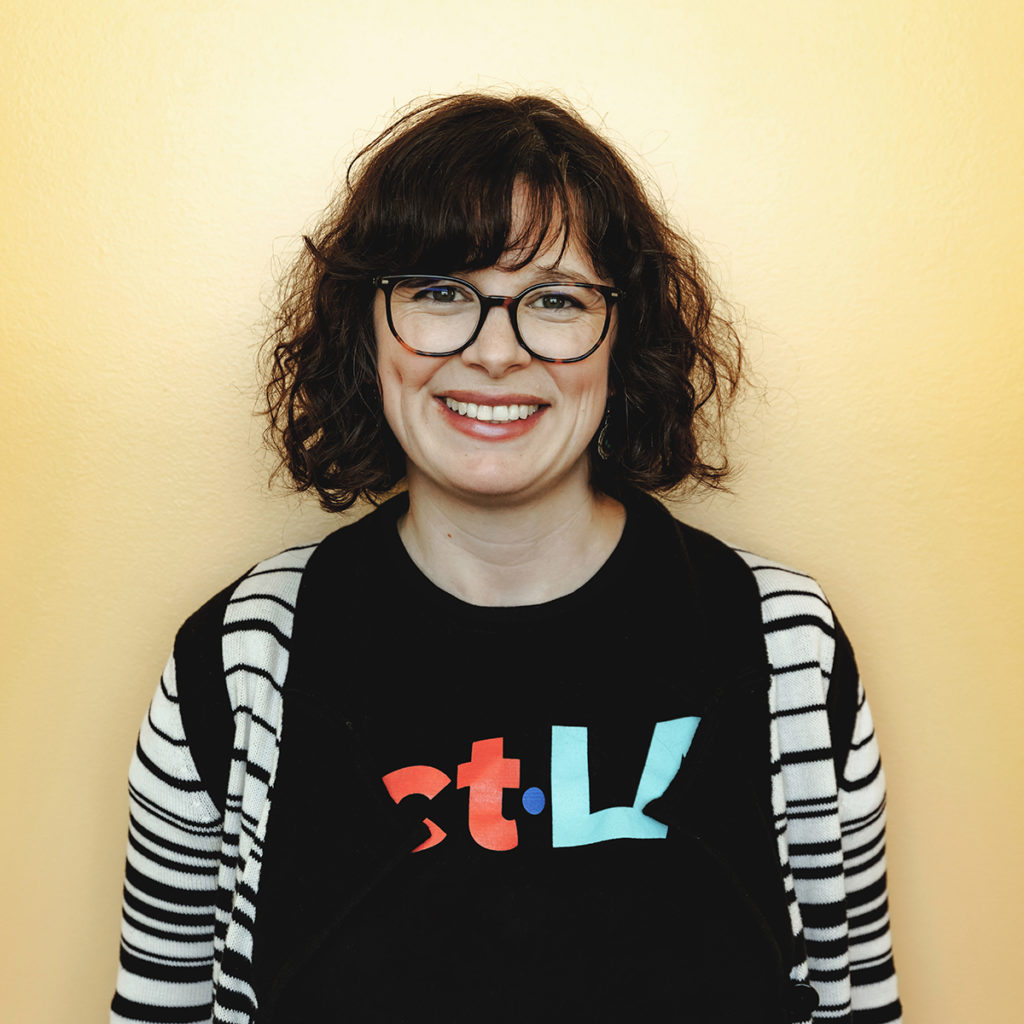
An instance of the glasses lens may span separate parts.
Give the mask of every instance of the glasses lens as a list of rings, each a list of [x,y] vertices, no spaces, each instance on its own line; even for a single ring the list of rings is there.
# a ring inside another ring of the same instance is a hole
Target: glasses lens
[[[527,346],[538,355],[552,359],[573,359],[588,353],[600,340],[607,321],[607,303],[604,294],[597,289],[578,284],[553,284],[538,286],[527,291],[520,300],[517,316],[520,333]]]
[[[445,353],[457,350],[469,340],[477,326],[480,314],[480,303],[477,295],[458,280],[434,277],[417,277],[404,279],[396,283],[391,293],[391,313],[395,331],[404,343],[415,350],[428,353]]]

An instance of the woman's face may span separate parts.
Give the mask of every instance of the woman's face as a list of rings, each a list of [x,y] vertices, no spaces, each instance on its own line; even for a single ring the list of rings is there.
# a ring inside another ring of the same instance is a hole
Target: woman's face
[[[579,363],[553,364],[537,360],[518,344],[507,311],[493,307],[475,341],[459,354],[442,358],[418,355],[403,348],[391,333],[386,319],[384,294],[378,290],[373,310],[384,415],[406,455],[410,487],[429,481],[446,493],[472,502],[500,498],[505,502],[527,501],[589,488],[588,444],[600,426],[607,400],[610,356],[616,325],[615,312],[606,339],[594,353]],[[532,284],[554,281],[612,284],[598,275],[585,252],[574,242],[559,256],[559,244],[548,245],[526,266],[513,271],[499,264],[486,269],[457,274],[486,295],[515,295]],[[527,417],[500,421],[502,406],[529,410]],[[477,418],[458,411],[476,405]]]

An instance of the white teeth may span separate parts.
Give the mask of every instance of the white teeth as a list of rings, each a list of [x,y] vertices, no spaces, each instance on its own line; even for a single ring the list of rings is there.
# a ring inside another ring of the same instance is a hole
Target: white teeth
[[[491,406],[457,401],[446,396],[444,400],[448,408],[462,416],[482,421],[507,422],[518,419],[525,419],[539,410],[539,404],[518,404]]]

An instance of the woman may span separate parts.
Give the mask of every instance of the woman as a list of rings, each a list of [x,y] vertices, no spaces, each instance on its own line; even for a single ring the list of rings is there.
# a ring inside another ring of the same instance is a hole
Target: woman
[[[116,1020],[226,1021],[628,1019],[649,1015],[688,1021],[809,1021],[814,1010],[830,1019],[899,1020],[887,925],[884,865],[884,782],[850,647],[814,582],[677,523],[648,493],[723,478],[717,416],[740,376],[735,332],[717,313],[696,253],[654,208],[623,159],[572,112],[544,98],[461,95],[431,102],[398,120],[355,159],[347,187],[293,272],[273,336],[268,396],[273,435],[291,479],[333,511],[402,491],[360,522],[259,564],[185,623],[142,731],[131,771],[132,811]]]

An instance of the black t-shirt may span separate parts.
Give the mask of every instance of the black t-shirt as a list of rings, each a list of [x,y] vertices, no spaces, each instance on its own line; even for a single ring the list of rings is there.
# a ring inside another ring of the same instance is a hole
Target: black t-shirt
[[[724,637],[715,595],[695,586],[694,561],[720,561],[722,572],[746,573],[736,557],[706,535],[681,528],[651,499],[630,499],[623,537],[604,567],[579,590],[543,605],[508,608],[473,607],[436,588],[411,562],[396,533],[404,497],[326,539],[311,559],[302,583],[292,639],[282,742],[256,916],[254,963],[263,1021],[468,1021],[573,1020],[778,1021],[791,941],[770,810],[767,687],[758,619],[737,614],[735,645]],[[310,888],[326,871],[328,887]]]

